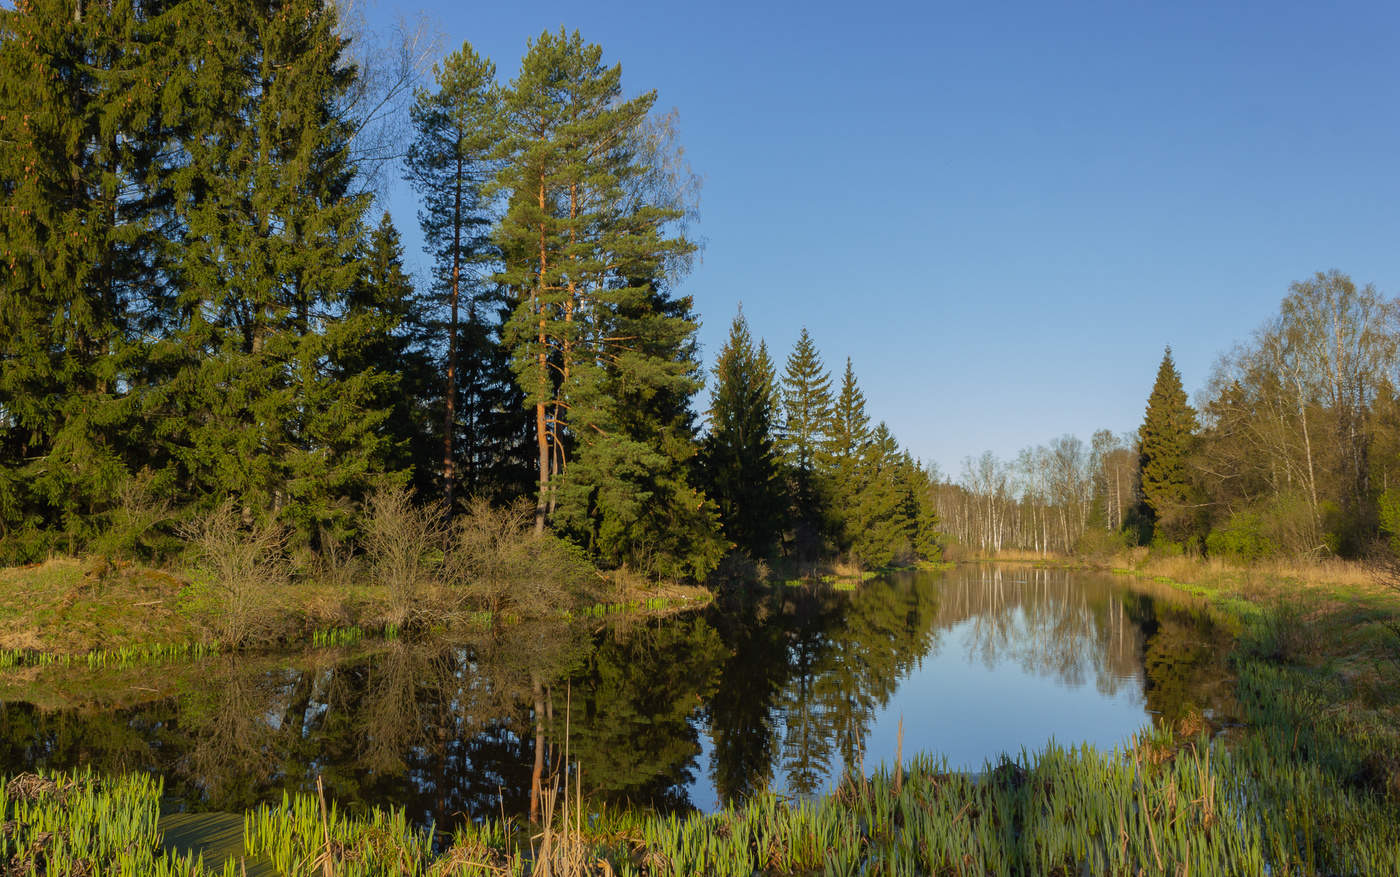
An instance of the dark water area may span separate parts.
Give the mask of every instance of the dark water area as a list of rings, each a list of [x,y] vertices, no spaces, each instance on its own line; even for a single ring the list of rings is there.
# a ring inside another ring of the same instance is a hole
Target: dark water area
[[[596,803],[710,811],[766,788],[803,796],[830,790],[841,777],[892,763],[902,720],[904,756],[924,750],[946,757],[952,769],[980,770],[988,759],[1055,742],[1112,748],[1150,722],[1200,712],[1224,722],[1230,714],[1229,635],[1181,598],[1115,576],[1024,567],[964,567],[944,573],[909,573],[866,583],[854,592],[792,586],[759,598],[726,597],[706,612],[661,619],[629,618],[596,624],[525,624],[445,642],[388,641],[295,654],[221,656],[210,660],[103,670],[48,667],[0,671],[0,766],[8,773],[37,769],[148,770],[162,775],[172,809],[234,811],[280,798],[284,790],[314,791],[317,775],[342,806],[400,805],[416,820],[447,827],[466,818],[526,814],[536,764],[547,773],[567,756],[582,763],[584,789]]]

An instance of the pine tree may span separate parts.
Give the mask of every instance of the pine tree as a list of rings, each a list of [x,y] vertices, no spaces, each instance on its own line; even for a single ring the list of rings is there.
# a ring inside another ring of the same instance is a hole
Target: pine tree
[[[728,339],[717,357],[709,412],[710,430],[704,450],[708,489],[718,505],[723,532],[738,549],[757,559],[768,556],[780,531],[784,500],[776,449],[774,420],[778,407],[775,370],[763,343],[755,347],[742,311],[734,319]]]
[[[1180,540],[1188,535],[1193,516],[1189,507],[1192,489],[1187,460],[1197,429],[1196,413],[1190,405],[1168,347],[1164,353],[1148,403],[1140,435],[1139,475],[1143,504],[1161,532],[1171,539]]]
[[[520,296],[505,334],[520,386],[534,414],[538,485],[536,528],[539,532],[560,500],[550,483],[567,466],[571,442],[604,434],[608,413],[599,389],[606,380],[608,367],[629,350],[628,338],[618,338],[608,331],[618,311],[646,300],[652,291],[635,280],[657,277],[668,262],[694,247],[682,238],[665,236],[665,227],[680,215],[673,207],[628,202],[628,183],[644,170],[635,159],[636,138],[655,99],[654,92],[623,100],[620,66],[604,67],[599,48],[563,31],[542,33],[531,45],[505,97],[505,162],[496,187],[507,197],[508,209],[495,234],[506,264],[498,279]]]
[[[482,488],[482,410],[462,411],[464,383],[460,374],[464,353],[473,356],[465,364],[477,383],[464,388],[473,403],[495,377],[488,372],[492,363],[490,329],[485,322],[487,278],[498,255],[489,237],[494,216],[485,190],[496,170],[491,155],[499,140],[500,95],[494,81],[496,67],[466,43],[434,68],[436,91],[419,89],[409,115],[415,132],[405,162],[410,180],[424,201],[418,217],[434,262],[433,273],[446,349],[443,398],[441,470],[442,492],[450,507],[457,494],[459,459],[465,457],[468,492]],[[469,319],[464,327],[461,318],[464,308]]]

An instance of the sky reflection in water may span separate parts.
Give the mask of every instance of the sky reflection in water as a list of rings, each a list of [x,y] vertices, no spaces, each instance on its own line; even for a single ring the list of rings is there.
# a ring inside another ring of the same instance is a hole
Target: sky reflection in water
[[[283,789],[310,789],[322,773],[329,793],[349,805],[396,804],[441,826],[469,816],[525,811],[537,748],[547,764],[560,762],[567,718],[570,756],[583,762],[585,787],[600,801],[710,810],[766,787],[797,795],[829,790],[845,772],[892,763],[902,716],[905,758],[922,749],[946,756],[952,769],[976,770],[1002,752],[1087,742],[1106,749],[1124,741],[1157,714],[1224,707],[1229,685],[1223,663],[1228,638],[1197,611],[1131,588],[1132,580],[1096,574],[1017,567],[964,566],[945,573],[908,573],[865,584],[853,593],[793,586],[758,600],[732,595],[701,616],[619,622],[593,634],[577,627],[522,625],[503,634],[482,633],[460,643],[368,643],[353,652],[251,657],[120,671],[53,670],[0,677],[0,755],[8,772],[89,764],[101,770],[147,769],[159,772],[178,807],[233,810],[280,797]],[[536,740],[535,705],[546,718],[544,739]]]

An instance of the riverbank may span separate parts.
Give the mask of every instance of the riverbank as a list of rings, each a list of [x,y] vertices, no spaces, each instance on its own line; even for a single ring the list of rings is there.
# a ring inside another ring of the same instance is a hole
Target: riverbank
[[[1298,620],[1288,610],[1230,587],[1195,585],[1199,610],[1218,614],[1235,634],[1231,664],[1239,708],[1227,728],[1200,712],[1145,731],[1113,752],[1053,747],[989,764],[977,775],[962,774],[924,753],[864,777],[847,777],[832,795],[796,803],[765,793],[719,813],[664,816],[605,808],[577,798],[577,773],[546,783],[548,824],[486,818],[458,835],[427,843],[424,828],[388,811],[326,812],[314,795],[219,818],[224,835],[233,822],[248,826],[249,845],[233,852],[240,856],[284,862],[282,873],[304,873],[308,862],[328,861],[336,874],[544,873],[539,862],[552,860],[551,873],[720,874],[883,873],[1012,873],[1373,874],[1400,870],[1400,799],[1391,697],[1395,689],[1381,641],[1348,641],[1337,606],[1354,605],[1346,593],[1321,601]],[[67,776],[55,785],[78,790],[44,805],[60,812],[48,824],[94,816],[100,794],[114,794],[117,782]],[[31,855],[38,840],[19,834],[6,853]],[[221,872],[225,854],[207,850],[205,874]],[[1368,642],[1377,678],[1370,681],[1351,670],[1364,668]],[[203,836],[193,816],[178,833],[189,842]],[[1149,592],[1177,587],[1148,575]],[[581,766],[585,774],[599,768],[596,752]],[[172,842],[157,821],[151,838]],[[7,802],[6,821],[24,823]]]
[[[114,564],[98,558],[59,558],[28,566],[0,568],[0,667],[17,663],[119,663],[215,651],[225,647],[207,606],[199,605],[194,573],[129,564]],[[394,635],[403,625],[401,597],[392,586],[356,580],[327,580],[309,577],[259,595],[260,639],[273,646],[335,644],[364,635]],[[649,582],[639,576],[597,573],[597,584],[586,599],[567,606],[544,607],[543,612],[569,618],[590,618],[621,612],[651,615],[690,610],[710,603],[712,593],[703,587]],[[520,617],[506,610],[494,614],[488,606],[460,608],[443,619],[477,626]],[[452,596],[428,587],[420,597],[426,602],[445,602]]]

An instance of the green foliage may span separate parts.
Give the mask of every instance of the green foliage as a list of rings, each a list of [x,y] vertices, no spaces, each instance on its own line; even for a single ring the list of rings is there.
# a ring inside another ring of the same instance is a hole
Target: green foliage
[[[1207,536],[1206,548],[1209,555],[1233,560],[1244,563],[1252,563],[1278,555],[1278,546],[1270,534],[1268,523],[1259,512],[1246,510],[1233,514],[1224,526],[1213,529]]]
[[[345,301],[348,316],[364,331],[338,333],[331,356],[342,379],[369,372],[388,379],[377,381],[367,408],[389,412],[381,428],[388,440],[384,449],[386,470],[401,472],[414,471],[417,484],[422,486],[440,447],[435,441],[440,432],[431,402],[437,398],[437,376],[425,326],[424,305],[405,269],[400,235],[387,211],[363,242],[359,256],[360,272]]]
[[[861,458],[857,473],[858,481],[847,529],[850,535],[852,556],[862,568],[878,568],[886,566],[901,552],[911,556],[910,539],[914,521],[908,517],[898,481],[902,462],[897,444],[885,424],[881,422],[874,430]]]
[[[154,151],[163,146],[150,130],[156,112],[152,63],[157,25],[138,16],[131,3],[117,3],[98,14],[78,15],[66,1],[44,0],[11,5],[0,13],[0,188],[5,206],[0,215],[0,398],[0,513],[0,535],[18,535],[29,555],[48,545],[73,551],[101,529],[130,470],[128,455],[141,447],[131,390],[140,383],[145,350],[142,296],[161,294],[153,263],[160,256],[152,232],[161,220],[146,179]]]
[[[1400,552],[1400,488],[1392,488],[1383,492],[1378,499],[1378,515],[1380,528],[1387,538],[1391,551]]]
[[[818,452],[825,439],[832,412],[831,378],[805,326],[797,343],[787,359],[782,381],[781,396],[783,421],[778,441],[778,446],[783,462],[804,474],[811,474],[816,466]]]
[[[1140,485],[1144,503],[1163,533],[1175,541],[1185,538],[1191,529],[1195,515],[1191,509],[1192,485],[1187,462],[1197,428],[1195,412],[1189,405],[1169,347],[1165,352],[1149,399],[1143,424],[1140,430]]]
[[[776,446],[777,389],[774,368],[764,344],[755,345],[741,310],[733,320],[728,338],[716,360],[709,413],[710,431],[705,442],[703,463],[709,492],[716,500],[724,534],[738,549],[757,559],[771,554],[780,531],[783,500]]]
[[[790,498],[789,516],[793,526],[791,551],[800,562],[810,563],[822,553],[826,533],[825,520],[826,485],[817,469],[818,454],[826,438],[826,432],[832,412],[831,378],[806,328],[788,357],[782,379],[782,427],[778,434],[777,448],[787,474]]]

